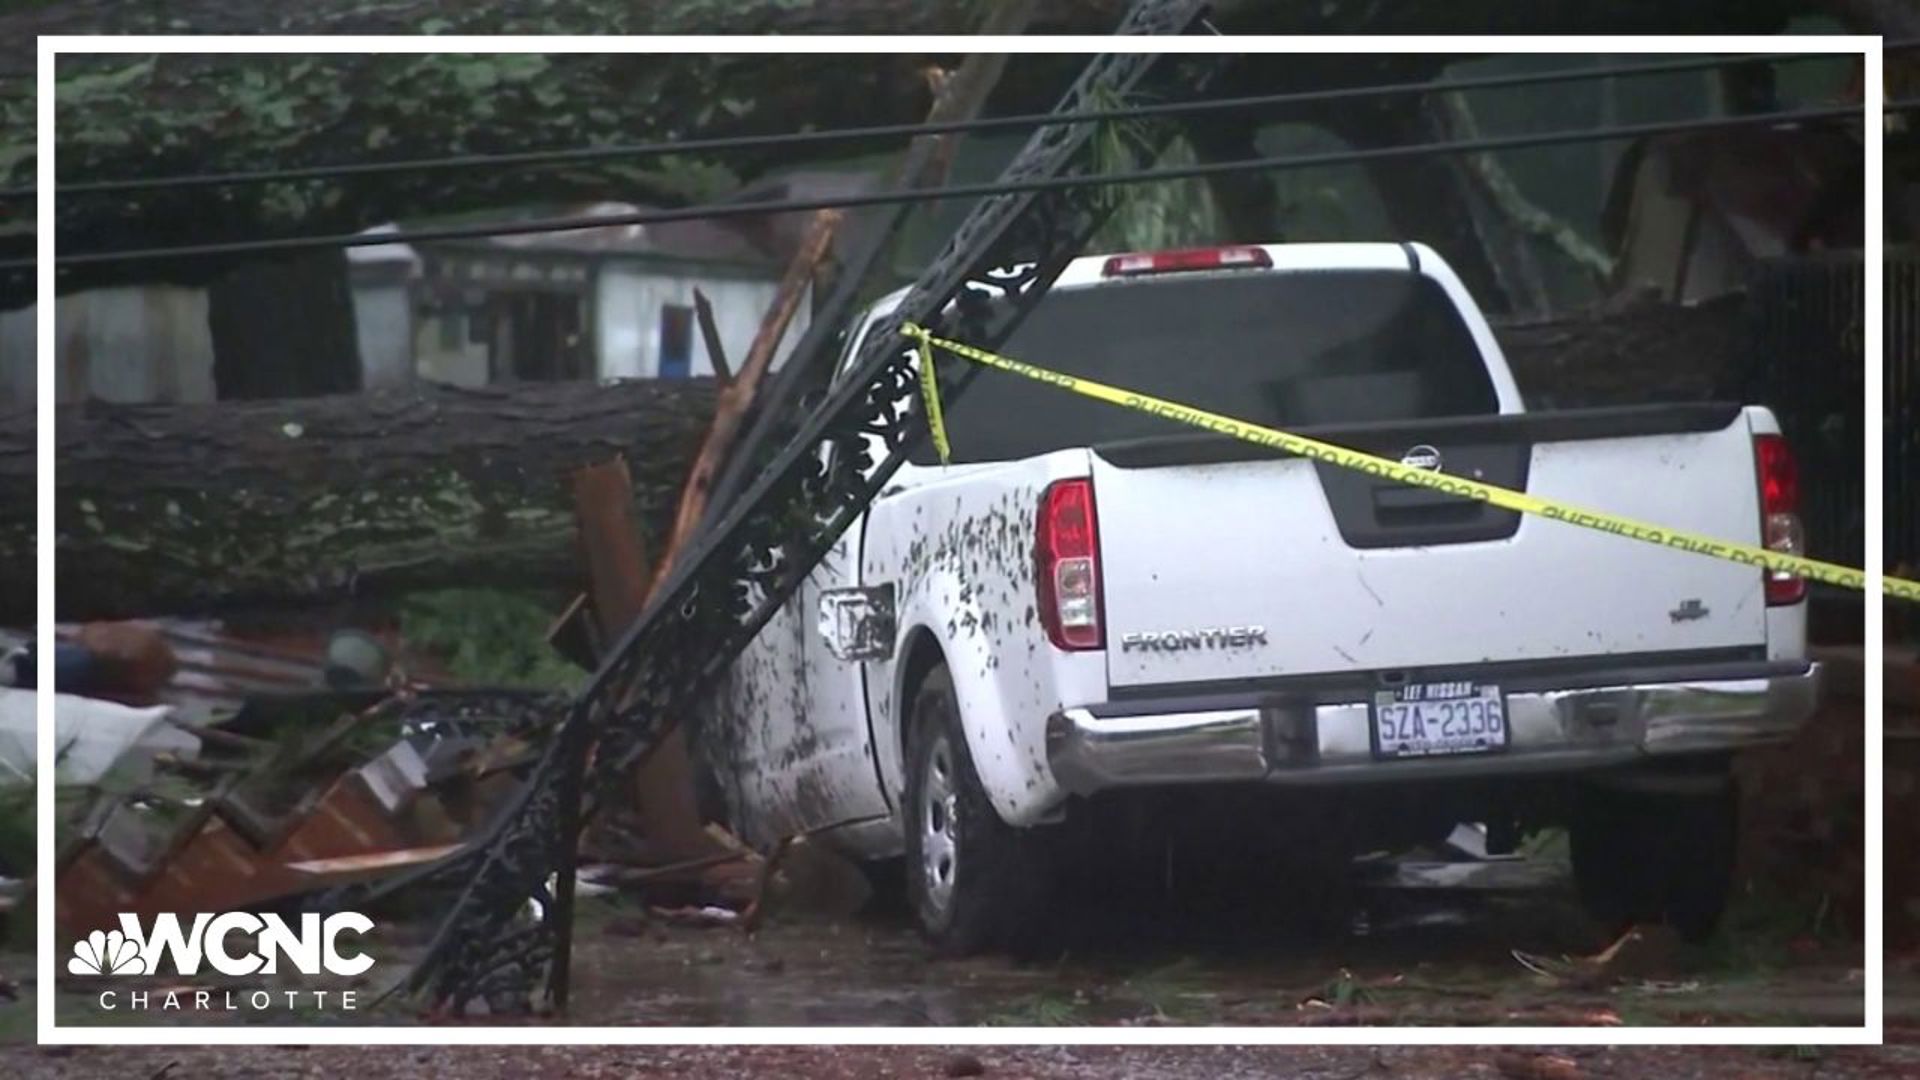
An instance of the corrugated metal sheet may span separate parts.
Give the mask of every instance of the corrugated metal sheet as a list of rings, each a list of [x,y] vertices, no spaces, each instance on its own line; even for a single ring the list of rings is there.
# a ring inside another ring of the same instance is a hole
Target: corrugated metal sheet
[[[181,718],[195,724],[236,712],[249,698],[328,690],[324,677],[327,630],[290,629],[266,639],[238,635],[216,620],[160,619],[140,621],[159,629],[175,659],[176,673],[157,695],[158,702],[174,705]],[[442,688],[451,681],[435,661],[389,642],[411,687]],[[0,627],[0,656],[31,641],[30,631]],[[71,642],[79,632],[80,624],[55,624],[57,639]]]
[[[285,651],[225,636],[213,624],[167,623],[162,626],[180,667],[162,698],[184,710],[234,711],[250,696],[313,689],[323,685],[323,656],[319,652],[303,653]]]
[[[177,669],[171,681],[158,692],[160,701],[174,706],[181,720],[197,725],[235,713],[247,698],[323,688],[324,657],[321,648],[299,649],[266,645],[228,635],[216,621],[154,620],[175,657]],[[56,635],[62,640],[72,640],[79,630],[79,625],[56,625]]]

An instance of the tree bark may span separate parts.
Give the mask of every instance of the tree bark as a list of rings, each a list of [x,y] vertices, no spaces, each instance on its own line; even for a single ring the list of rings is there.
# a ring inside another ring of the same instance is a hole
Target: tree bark
[[[472,391],[425,388],[415,392],[214,405],[87,407],[64,412],[59,422],[56,491],[58,615],[66,620],[280,605],[305,606],[366,594],[479,583],[579,587],[582,576],[565,474],[580,466],[627,455],[639,528],[657,551],[712,415],[716,387],[705,379],[613,384],[550,384]],[[1652,302],[1547,321],[1498,325],[1495,330],[1530,407],[1544,409],[1738,396],[1739,299],[1686,308]],[[0,416],[0,625],[29,625],[34,615],[33,417],[25,410]]]
[[[430,387],[408,392],[193,406],[87,406],[63,412],[58,424],[56,500],[58,614],[66,620],[323,603],[365,593],[479,584],[572,587],[580,581],[565,474],[621,453],[630,461],[637,515],[655,542],[661,533],[713,410],[711,379],[640,382],[540,384],[472,391]],[[23,623],[32,617],[31,505],[0,511],[0,623]],[[20,483],[16,471],[31,468],[32,426],[0,424],[0,498]]]
[[[1747,400],[1749,371],[1741,356],[1745,298],[1734,294],[1687,307],[1633,296],[1606,306],[1542,320],[1495,321],[1494,332],[1529,408],[1537,411],[1678,401]]]
[[[208,294],[208,323],[213,345],[213,374],[219,400],[292,398],[358,392],[362,371],[345,251],[321,251],[281,262],[265,263],[226,275],[212,284]]]
[[[1458,163],[1442,156],[1387,159],[1365,165],[1391,222],[1395,239],[1427,243],[1446,259],[1488,313],[1512,312],[1515,304],[1494,256],[1480,237],[1472,204],[1473,194]],[[1323,111],[1322,122],[1352,147],[1415,144],[1446,140],[1416,97],[1416,107],[1353,106]]]

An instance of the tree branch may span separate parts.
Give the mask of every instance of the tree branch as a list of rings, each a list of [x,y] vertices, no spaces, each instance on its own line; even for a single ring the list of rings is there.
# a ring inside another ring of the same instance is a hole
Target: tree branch
[[[1599,281],[1606,281],[1611,275],[1615,261],[1597,246],[1586,240],[1574,227],[1528,199],[1497,159],[1491,153],[1464,155],[1462,162],[1494,205],[1515,227],[1528,234],[1544,240]],[[1475,139],[1482,136],[1476,119],[1463,95],[1456,93],[1438,94],[1438,101],[1459,139]]]

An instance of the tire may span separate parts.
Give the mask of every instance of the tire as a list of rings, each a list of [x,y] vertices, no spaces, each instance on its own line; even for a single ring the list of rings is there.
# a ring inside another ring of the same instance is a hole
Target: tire
[[[1688,943],[1701,943],[1712,936],[1728,903],[1732,886],[1737,830],[1737,789],[1729,779],[1720,790],[1709,794],[1657,794],[1588,789],[1580,794],[1569,836],[1575,884],[1586,911],[1610,932],[1619,932],[1631,924],[1666,922]]]
[[[1034,830],[1009,827],[992,807],[971,761],[950,676],[943,665],[928,672],[914,699],[910,716],[905,814],[907,899],[928,942],[942,955],[970,955],[996,948],[1024,950],[1035,940],[1049,893],[1048,861],[1042,853],[1043,837]]]

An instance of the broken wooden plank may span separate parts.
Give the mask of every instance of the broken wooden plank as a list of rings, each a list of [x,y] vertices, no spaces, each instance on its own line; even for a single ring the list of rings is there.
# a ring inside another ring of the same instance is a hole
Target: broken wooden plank
[[[714,376],[723,388],[731,383],[733,379],[731,368],[718,332],[711,305],[704,293],[697,287],[692,290],[697,320],[707,349]]]
[[[433,862],[461,850],[464,844],[450,843],[429,846],[360,853],[344,856],[294,861],[285,864],[286,869],[301,874],[326,879],[331,882],[342,881],[365,874],[380,872]]]
[[[631,495],[629,468],[624,456],[577,469],[570,477],[574,512],[587,587],[587,597],[601,641],[614,640],[637,615],[649,594],[652,576],[647,569],[644,539],[639,528]]]
[[[818,210],[813,216],[807,236],[793,258],[777,288],[773,305],[766,314],[738,372],[721,392],[709,430],[689,473],[655,580],[657,587],[687,544],[703,516],[713,484],[739,436],[746,414],[808,287],[830,250],[833,238],[845,216],[840,210]]]

